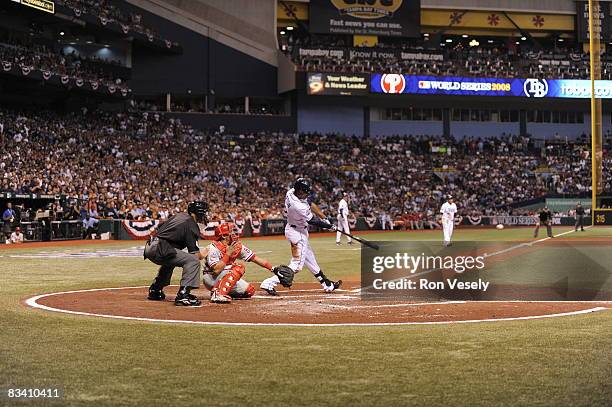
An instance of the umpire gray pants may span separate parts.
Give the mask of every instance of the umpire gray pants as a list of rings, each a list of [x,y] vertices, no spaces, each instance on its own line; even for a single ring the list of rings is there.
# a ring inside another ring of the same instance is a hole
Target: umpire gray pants
[[[161,266],[156,277],[155,283],[160,289],[170,284],[174,268],[178,266],[183,268],[182,278],[181,276],[180,286],[198,288],[200,283],[199,278],[200,266],[200,262],[195,254],[187,253],[181,250],[175,249],[176,254],[173,258],[164,261],[159,258],[157,246],[159,242],[158,239],[154,239],[145,245],[145,257],[154,263]]]
[[[549,237],[553,237],[552,231],[552,227],[550,222],[546,224],[545,224],[547,231],[547,236]],[[534,233],[534,238],[538,237],[538,234],[540,226],[540,222],[539,221],[536,225],[536,227]]]
[[[584,215],[576,215],[576,217],[575,230],[577,231],[580,226],[581,230],[584,230]]]

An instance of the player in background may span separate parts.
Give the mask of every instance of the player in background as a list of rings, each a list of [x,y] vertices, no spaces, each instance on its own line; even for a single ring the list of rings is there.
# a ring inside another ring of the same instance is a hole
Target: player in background
[[[251,250],[240,242],[235,224],[230,223],[222,223],[215,228],[215,240],[206,249],[206,255],[203,267],[204,271],[204,284],[211,292],[211,303],[231,303],[233,298],[251,298],[255,292],[255,288],[242,278],[245,272],[245,265],[235,261],[252,262],[272,272],[279,277],[279,281],[285,286],[290,286],[293,279],[293,271],[285,266],[273,267],[270,262],[258,256]],[[289,281],[284,278],[289,278]]]
[[[582,207],[581,202],[578,202],[575,208],[575,231],[578,231],[579,226],[584,233],[584,222],[585,210],[583,206]]]
[[[387,211],[383,211],[380,219],[382,228],[382,230],[386,230],[387,225],[389,230],[393,230],[393,222],[390,215],[389,215]]]
[[[24,236],[22,232],[20,227],[16,227],[15,231],[12,233],[9,240],[11,244],[20,244],[24,242]]]
[[[547,231],[547,235],[549,238],[553,238],[552,229],[552,214],[546,205],[539,214],[536,223],[536,227],[534,231],[534,238],[537,238],[538,236],[540,226],[542,225],[546,226]]]
[[[335,226],[323,220],[325,216],[311,198],[311,188],[308,182],[303,178],[298,178],[295,182],[293,188],[289,189],[285,197],[285,208],[287,215],[287,223],[285,229],[285,237],[291,244],[292,259],[288,266],[297,274],[305,265],[319,282],[325,292],[331,292],[339,288],[342,283],[341,279],[335,282],[327,278],[319,266],[309,243],[308,225],[313,225],[325,229],[336,230]],[[277,295],[275,288],[279,281],[279,277],[275,275],[262,282],[260,287],[270,295]],[[313,211],[318,217],[313,216]]]
[[[350,230],[348,220],[348,215],[349,211],[348,204],[349,198],[348,194],[344,191],[342,199],[339,201],[337,218],[338,224],[338,229],[336,237],[336,244],[341,246],[341,238],[342,234],[340,231],[342,231],[346,233],[350,233]],[[352,245],[353,243],[351,237],[347,235],[347,244]]]
[[[444,240],[444,246],[451,246],[451,240],[454,228],[454,218],[457,211],[457,207],[452,196],[449,195],[446,202],[442,206],[440,212],[442,215],[442,224]]]

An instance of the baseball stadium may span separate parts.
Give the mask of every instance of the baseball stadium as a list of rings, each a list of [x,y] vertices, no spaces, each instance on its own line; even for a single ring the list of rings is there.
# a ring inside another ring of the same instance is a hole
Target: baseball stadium
[[[9,406],[399,406],[612,406],[612,52],[612,5],[606,0],[1,0],[0,9],[0,406]]]

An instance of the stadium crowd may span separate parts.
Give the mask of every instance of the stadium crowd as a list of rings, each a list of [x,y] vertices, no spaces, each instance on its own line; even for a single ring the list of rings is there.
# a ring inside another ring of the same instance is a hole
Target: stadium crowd
[[[118,7],[109,0],[57,0],[56,2],[73,10],[78,15],[85,13],[91,14],[97,17],[106,23],[115,22],[136,32],[152,37],[159,37],[156,31],[149,26],[145,25],[142,20],[142,15],[135,13],[131,13]]]
[[[80,58],[74,53],[66,55],[52,50],[43,45],[27,44],[29,45],[22,45],[16,42],[11,43],[7,43],[3,40],[0,44],[0,61],[4,67],[14,64],[24,69],[35,69],[61,76],[67,76],[73,79],[78,79],[90,81],[95,81],[108,86],[112,85],[121,88],[127,88],[127,83],[122,79],[104,71],[98,64],[99,61],[89,60]]]
[[[348,46],[341,38],[330,36],[294,37],[289,35],[285,40],[284,49],[292,58],[298,69],[303,71],[336,72],[402,73],[416,75],[457,76],[475,76],[505,78],[524,77],[571,79],[584,79],[589,77],[589,56],[570,47],[534,51],[532,47],[510,47],[505,44],[471,46],[458,42],[450,44],[441,49],[426,42],[416,44],[379,42],[372,50],[383,51],[376,57],[358,52],[369,48]],[[310,49],[329,49],[346,50],[341,57],[337,52],[327,55],[317,54],[313,55],[303,51]],[[602,63],[602,79],[612,79],[612,64],[608,63],[606,54]],[[442,58],[430,58],[435,54]],[[384,51],[397,51],[395,54]]]
[[[590,177],[587,145],[571,144],[539,148],[527,137],[508,136],[488,139],[460,139],[426,136],[397,136],[380,139],[318,134],[267,134],[225,135],[198,132],[186,125],[155,112],[107,113],[100,112],[59,115],[49,112],[21,112],[0,110],[0,191],[59,194],[78,199],[82,207],[61,209],[66,213],[90,212],[93,217],[138,219],[163,218],[184,208],[190,200],[203,197],[211,203],[211,212],[217,217],[253,216],[262,218],[282,216],[283,195],[296,176],[306,175],[315,185],[318,202],[332,214],[342,191],[349,191],[354,215],[395,217],[414,214],[426,220],[434,217],[445,194],[453,194],[463,215],[474,214],[483,215],[505,213],[511,204],[539,197],[550,192],[573,194],[588,191]],[[612,189],[612,175],[605,173],[606,190]]]

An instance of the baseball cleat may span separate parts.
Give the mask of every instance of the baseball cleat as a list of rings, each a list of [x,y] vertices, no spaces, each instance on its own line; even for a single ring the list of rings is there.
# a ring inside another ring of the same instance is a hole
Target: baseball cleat
[[[273,288],[269,289],[265,288],[260,288],[264,291],[271,296],[278,296],[278,292]]]
[[[322,285],[323,286],[323,290],[328,293],[332,292],[338,289],[342,284],[342,280],[339,280],[335,282],[330,280],[326,280]]]
[[[346,243],[349,245],[353,245],[355,243],[352,241]]]
[[[233,299],[229,296],[225,296],[227,295],[220,294],[218,290],[213,290],[210,301],[212,303],[231,303]]]
[[[147,299],[153,301],[161,301],[165,300],[165,293],[160,289],[155,288],[152,284],[149,288]]]
[[[341,243],[340,242],[336,242],[336,243],[337,246],[341,246]]]
[[[191,294],[182,294],[178,293],[175,299],[175,305],[178,306],[197,306],[201,305],[201,301],[195,296]]]

